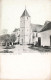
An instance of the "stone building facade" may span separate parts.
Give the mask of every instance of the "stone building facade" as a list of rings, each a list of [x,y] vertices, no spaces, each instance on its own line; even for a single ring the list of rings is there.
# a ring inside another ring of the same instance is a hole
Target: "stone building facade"
[[[30,27],[31,19],[31,18],[28,13],[26,9],[25,9],[21,17],[20,18],[20,44],[29,44],[30,42],[30,29],[31,25]]]

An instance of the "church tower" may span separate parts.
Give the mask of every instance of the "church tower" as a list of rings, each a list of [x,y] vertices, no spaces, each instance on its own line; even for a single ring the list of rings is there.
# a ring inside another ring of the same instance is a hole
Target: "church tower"
[[[25,9],[21,17],[20,18],[20,44],[29,44],[30,42],[30,28],[31,18],[26,9]]]

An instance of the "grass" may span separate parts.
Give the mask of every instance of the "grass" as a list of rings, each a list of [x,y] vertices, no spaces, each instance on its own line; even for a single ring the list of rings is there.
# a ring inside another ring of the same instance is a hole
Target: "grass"
[[[8,49],[14,49],[16,47],[13,45],[11,46],[5,46],[4,49],[6,50],[0,51],[0,53],[13,53],[13,51],[9,51]]]
[[[0,51],[0,53],[14,53],[12,51],[6,50],[2,50],[4,51]]]
[[[40,52],[51,52],[51,48],[50,47],[46,48],[48,47],[40,47],[30,46],[29,48],[33,50],[36,50]]]
[[[16,47],[12,45],[13,46],[7,46],[3,49],[14,49]]]

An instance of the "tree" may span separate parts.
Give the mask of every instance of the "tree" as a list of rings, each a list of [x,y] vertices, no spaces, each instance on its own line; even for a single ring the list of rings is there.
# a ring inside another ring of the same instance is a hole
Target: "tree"
[[[1,36],[1,40],[4,42],[5,46],[9,46],[10,40],[10,35],[8,34],[3,35]]]
[[[12,46],[13,44],[16,40],[16,38],[15,34],[11,34],[10,39]]]
[[[10,34],[12,35],[6,34],[5,34],[0,37],[1,42],[2,40],[5,46],[14,45],[12,44],[16,41],[16,37],[15,34]]]

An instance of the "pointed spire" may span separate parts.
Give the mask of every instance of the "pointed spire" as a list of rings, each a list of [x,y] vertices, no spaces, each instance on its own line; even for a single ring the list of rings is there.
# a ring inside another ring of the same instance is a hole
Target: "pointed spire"
[[[27,11],[26,9],[26,5],[25,4],[25,9],[21,17],[26,16],[30,17],[30,16]]]

